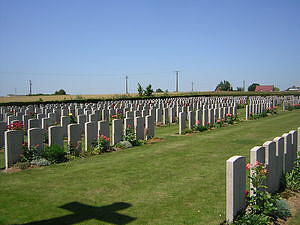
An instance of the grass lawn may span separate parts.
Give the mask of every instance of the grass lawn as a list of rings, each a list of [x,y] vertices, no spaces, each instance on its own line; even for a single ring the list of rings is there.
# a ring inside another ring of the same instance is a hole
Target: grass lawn
[[[249,162],[249,150],[253,147],[272,139],[300,126],[300,110],[291,111],[253,121],[241,122],[236,125],[191,135],[181,136],[174,134],[179,131],[177,125],[157,128],[156,133],[163,141],[116,152],[104,154],[89,158],[76,160],[61,164],[24,171],[11,174],[0,173],[0,223],[5,224],[125,224],[160,224],[164,225],[185,224],[220,224],[225,218],[225,160],[234,155],[245,155]],[[3,153],[0,153],[0,162],[3,166]]]

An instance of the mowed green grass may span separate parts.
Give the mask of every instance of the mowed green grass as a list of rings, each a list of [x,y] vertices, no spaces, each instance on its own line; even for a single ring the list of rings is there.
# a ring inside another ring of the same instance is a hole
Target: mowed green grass
[[[291,111],[253,121],[241,122],[233,126],[222,128],[188,136],[175,135],[178,130],[178,125],[156,128],[156,135],[164,140],[160,142],[84,159],[77,160],[61,164],[24,171],[11,174],[0,173],[0,221],[4,224],[64,224],[63,220],[68,220],[67,224],[160,224],[164,225],[185,224],[220,224],[225,218],[225,178],[226,160],[232,156],[237,155],[246,156],[248,161],[250,149],[300,126],[300,110]],[[115,216],[115,209],[120,215]],[[1,164],[4,156],[0,156]]]

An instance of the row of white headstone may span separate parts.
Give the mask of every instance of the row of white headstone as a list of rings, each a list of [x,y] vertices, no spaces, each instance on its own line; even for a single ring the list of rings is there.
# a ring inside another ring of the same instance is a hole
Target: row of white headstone
[[[89,122],[97,122],[103,120],[109,120],[114,115],[121,114],[129,118],[135,118],[141,116],[145,118],[148,115],[152,115],[155,123],[160,124],[158,123],[167,124],[176,122],[180,112],[184,112],[187,116],[187,112],[198,109],[203,109],[208,111],[216,106],[222,109],[223,108],[233,107],[233,112],[236,107],[237,103],[223,103],[216,105],[202,104],[198,102],[196,104],[184,106],[179,105],[172,107],[170,106],[166,108],[154,108],[161,104],[145,105],[137,105],[129,104],[130,107],[122,108],[116,107],[117,104],[113,104],[104,109],[98,108],[92,108],[87,104],[86,108],[80,108],[84,105],[77,106],[70,104],[67,110],[66,105],[62,106],[52,105],[46,105],[46,107],[41,107],[29,106],[25,108],[23,107],[12,107],[14,108],[6,107],[1,107],[0,111],[5,114],[4,121],[0,121],[0,149],[4,144],[4,132],[6,129],[6,125],[19,121],[23,123],[26,131],[32,128],[40,128],[47,132],[49,127],[58,124],[63,127],[63,135],[66,136],[67,132],[67,125],[70,124],[70,118],[68,112],[77,117],[77,121],[81,126],[81,130],[84,131],[84,123]],[[36,113],[36,118],[32,118],[32,113]],[[109,108],[111,107],[115,107],[117,108]],[[13,109],[13,112],[9,111]]]
[[[69,112],[76,116],[83,114],[87,116],[86,121],[104,120],[108,120],[111,115],[120,113],[124,115],[127,111],[136,112],[135,117],[140,116],[144,116],[151,114],[147,111],[155,109],[158,115],[154,118],[156,122],[165,122],[168,115],[170,122],[174,122],[174,113],[178,117],[180,112],[186,112],[186,116],[189,111],[194,111],[200,109],[209,109],[225,107],[235,107],[239,104],[243,104],[247,103],[247,97],[243,96],[240,97],[194,97],[180,98],[160,99],[150,100],[120,101],[114,101],[80,104],[75,103],[65,104],[32,105],[19,107],[16,106],[0,107],[0,120],[8,123],[9,124],[15,121],[23,121],[26,130],[35,127],[37,123],[41,127],[47,131],[48,125],[53,125],[53,123],[60,123],[61,116],[68,116]],[[268,104],[270,107],[284,101],[295,102],[293,103],[299,102],[299,99],[292,96],[283,97],[273,96],[264,97],[258,96],[249,97],[250,107],[250,112],[252,112],[251,105],[258,104]],[[32,114],[35,114],[35,116],[38,121],[31,121],[31,125],[28,120],[32,118]],[[256,111],[260,111],[259,107]]]
[[[136,122],[136,124],[143,124],[146,129],[147,133],[151,133],[150,124],[154,122],[163,124],[172,123],[179,119],[179,134],[185,128],[187,119],[190,130],[197,121],[202,122],[204,126],[208,123],[214,123],[216,119],[222,119],[227,113],[236,114],[237,104],[244,104],[248,98],[244,97],[190,97],[188,98],[177,98],[161,100],[162,99],[148,100],[124,101],[103,102],[80,104],[73,103],[67,104],[59,104],[33,105],[18,107],[14,106],[4,107],[0,107],[0,115],[5,121],[0,122],[0,149],[4,144],[4,133],[6,130],[6,125],[15,122],[20,121],[24,123],[25,129],[31,138],[28,137],[29,143],[35,143],[35,145],[43,146],[42,141],[45,132],[49,134],[49,144],[53,143],[62,145],[61,136],[65,137],[70,136],[70,143],[75,143],[79,138],[78,132],[85,137],[86,146],[90,145],[98,134],[102,133],[106,136],[110,136],[108,122],[112,115],[119,114],[127,115],[123,123],[113,121],[112,128],[112,143],[115,144],[120,140],[120,134],[123,134],[124,126],[126,130],[126,124],[133,125],[130,118],[136,118],[141,117],[144,119],[133,119],[136,121],[145,120],[141,122]],[[249,99],[254,103],[262,102],[266,104],[274,104],[278,101],[283,101],[282,98],[275,97],[259,97],[256,96]],[[72,124],[69,128],[70,122],[69,113],[77,117],[77,121],[78,125]],[[136,129],[136,135],[139,139],[143,139],[141,130],[143,126],[139,125]],[[36,113],[36,118],[31,118],[33,113]],[[10,153],[6,153],[8,159]],[[152,115],[151,119],[146,117]],[[60,125],[52,127],[56,124]]]
[[[265,142],[262,146],[256,146],[250,150],[250,162],[252,166],[256,164],[257,161],[266,165],[268,171],[266,183],[267,191],[274,194],[280,190],[280,183],[281,179],[285,173],[290,172],[293,168],[294,162],[297,158],[297,154],[300,150],[300,126],[297,130],[293,130],[288,133],[283,134],[281,137],[277,137],[270,141]],[[240,211],[245,210],[246,204],[245,194],[246,186],[246,158],[243,156],[234,156],[226,161],[226,220],[231,223],[235,217]],[[250,181],[250,187],[251,185],[251,179]]]
[[[66,129],[67,127],[66,133],[63,126],[50,126],[46,132],[44,129],[37,127],[28,129],[27,136],[28,134],[28,148],[36,147],[40,149],[44,149],[44,135],[48,132],[48,146],[57,145],[63,148],[64,146],[64,138],[67,137],[69,146],[77,146],[84,135],[85,147],[85,152],[91,147],[98,137],[102,135],[107,137],[111,137],[111,144],[114,145],[123,140],[124,136],[126,136],[129,128],[134,132],[137,140],[148,140],[154,137],[155,133],[155,129],[153,116],[149,115],[145,117],[141,117],[120,119],[113,119],[112,122],[111,134],[110,135],[109,121],[104,120],[96,122],[97,121],[88,122],[84,123],[82,128],[82,124],[75,123],[71,124],[67,124]],[[20,159],[22,152],[24,140],[24,130],[9,130],[4,132],[5,154],[5,168],[9,167]]]
[[[190,111],[186,114],[185,112],[181,112],[180,111],[178,120],[179,122],[179,134],[182,134],[183,130],[187,127],[186,124],[186,120],[188,120],[188,129],[192,129],[196,124],[204,126],[206,126],[209,124],[214,124],[218,121],[216,120],[226,119],[226,118],[230,113],[233,117],[237,115],[237,107],[236,105],[233,107],[222,107],[210,108],[206,109],[206,108],[195,110],[197,111]]]
[[[246,115],[246,117],[245,115],[246,120],[250,119],[250,116],[253,115],[257,115],[263,113],[268,111],[266,110],[273,108],[271,107],[275,107],[274,106],[270,104],[272,103],[256,103],[254,104],[246,105],[246,112],[245,110]]]

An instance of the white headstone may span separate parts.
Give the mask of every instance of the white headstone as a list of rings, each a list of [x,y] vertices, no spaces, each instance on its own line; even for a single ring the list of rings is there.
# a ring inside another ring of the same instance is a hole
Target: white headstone
[[[44,143],[43,145],[44,137],[44,131],[40,128],[32,128],[28,130],[28,147],[30,148],[34,147],[40,150],[43,150],[44,148]]]
[[[63,148],[64,147],[63,136],[63,128],[60,126],[51,126],[48,128],[49,142],[49,146],[56,145],[57,145]]]
[[[20,159],[22,152],[23,151],[22,146],[24,139],[24,132],[21,130],[8,130],[10,131],[5,131],[5,168],[8,169],[11,165],[15,163]]]
[[[232,157],[226,161],[226,219],[230,222],[232,222],[234,218],[238,213],[240,211],[245,209],[246,205],[245,198],[246,178],[245,161],[245,157],[241,156],[234,156]]]

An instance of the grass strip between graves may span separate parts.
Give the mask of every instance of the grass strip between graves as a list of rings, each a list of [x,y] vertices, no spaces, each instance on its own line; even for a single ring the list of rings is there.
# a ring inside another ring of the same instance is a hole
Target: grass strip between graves
[[[9,174],[0,173],[0,224],[51,224],[60,223],[65,219],[74,224],[143,224],[160,224],[164,225],[185,224],[220,224],[225,218],[225,165],[226,160],[234,155],[241,155],[246,156],[249,162],[249,149],[272,139],[300,126],[300,110],[295,110],[291,112],[281,112],[280,114],[256,120],[240,122],[236,125],[213,130],[201,133],[181,136],[177,135],[178,125],[156,128],[156,136],[162,138],[161,142],[146,145],[84,159],[75,160],[66,163]],[[0,163],[3,163],[3,157],[4,153],[0,153]]]

